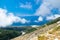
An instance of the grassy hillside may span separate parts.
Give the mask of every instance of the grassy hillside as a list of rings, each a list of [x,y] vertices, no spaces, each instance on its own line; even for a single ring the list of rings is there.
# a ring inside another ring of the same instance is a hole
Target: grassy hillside
[[[10,30],[6,30],[0,29],[0,40],[7,40],[18,36],[22,34],[21,33],[17,31]]]
[[[38,35],[38,40],[57,40],[55,39],[60,40],[60,26],[59,26],[57,27],[56,27],[50,30],[46,33],[42,34],[39,36]]]
[[[21,31],[23,31],[27,33],[34,32],[32,31],[38,30],[36,28],[28,27],[7,27],[3,28],[4,27],[0,28],[0,40],[8,40],[19,36],[23,34],[22,33]]]
[[[45,24],[49,25],[53,24],[59,21],[60,21],[60,17],[55,19],[53,20],[52,20]]]
[[[33,31],[41,29],[46,27],[46,24],[49,29],[48,25],[54,24],[55,23],[59,21],[60,19],[60,18],[57,18],[57,19],[49,21],[48,23],[43,25],[40,27],[32,28],[34,27],[6,27],[2,28],[4,27],[0,28],[0,40],[8,40],[19,36],[22,35],[21,31],[27,32],[25,33],[27,34],[33,32]],[[45,33],[40,36],[38,36],[38,40],[47,40],[48,38],[48,37],[47,33]],[[49,31],[48,32],[49,36],[50,34],[55,35],[54,33],[59,31],[60,33],[60,26],[56,28],[53,29],[55,30]],[[57,35],[59,35],[58,33]],[[52,35],[51,37],[53,37]]]

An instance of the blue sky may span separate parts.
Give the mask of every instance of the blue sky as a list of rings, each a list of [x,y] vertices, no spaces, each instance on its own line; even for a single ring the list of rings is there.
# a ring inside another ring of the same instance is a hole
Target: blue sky
[[[20,15],[18,14],[26,15],[24,14],[28,15],[32,14],[31,15],[35,13],[36,9],[38,9],[38,8],[42,2],[42,0],[38,0],[41,2],[37,4],[35,0],[0,0],[0,7],[3,8],[7,9],[9,12],[13,12],[15,14]]]
[[[45,22],[46,21],[54,19],[58,17],[60,17],[60,0],[0,0],[0,26],[4,26],[2,25],[6,26],[11,25],[14,23],[27,24],[25,25],[30,24],[34,25],[39,24],[39,25]]]

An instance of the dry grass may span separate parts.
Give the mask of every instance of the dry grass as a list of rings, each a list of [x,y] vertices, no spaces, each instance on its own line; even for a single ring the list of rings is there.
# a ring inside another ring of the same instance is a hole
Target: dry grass
[[[39,37],[38,35],[38,40],[60,40],[60,26],[59,26],[57,27],[56,27],[51,30],[50,29],[47,33],[41,34]],[[42,36],[41,37],[41,35],[42,35]]]

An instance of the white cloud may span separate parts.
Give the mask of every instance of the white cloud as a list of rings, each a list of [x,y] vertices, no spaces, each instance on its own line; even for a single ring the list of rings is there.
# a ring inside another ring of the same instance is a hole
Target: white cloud
[[[60,2],[60,0],[44,0],[44,2],[51,3],[49,4],[55,8],[60,8],[60,4],[59,6]]]
[[[23,24],[26,23],[27,23],[31,22],[30,21],[23,18],[21,18],[23,19],[19,21]]]
[[[46,20],[53,20],[59,17],[60,17],[60,14],[56,14],[54,15],[48,16],[47,15]]]
[[[43,21],[43,19],[44,18],[40,17],[39,16],[38,21]]]
[[[43,16],[51,13],[50,10],[47,5],[50,5],[44,2],[37,10],[35,14],[36,15],[42,15]]]
[[[56,18],[60,17],[60,14],[56,14],[54,15],[55,17]]]
[[[35,15],[40,15],[44,16],[47,15],[52,14],[51,10],[54,8],[56,8],[60,9],[60,0],[43,0],[43,3],[41,5],[36,11]]]
[[[52,15],[51,16],[47,16],[46,19],[47,20],[52,20],[56,18]]]
[[[37,21],[36,19],[35,22],[38,22],[43,21],[43,17],[40,16]]]
[[[40,27],[37,25],[32,25],[30,26],[34,28],[35,27]]]
[[[20,7],[23,8],[31,9],[32,7],[32,6],[30,2],[28,3],[27,1],[26,4],[20,3]]]
[[[23,19],[19,17],[14,15],[13,13],[8,13],[7,15],[7,10],[0,8],[0,26],[6,26],[10,25],[14,22],[18,22],[25,23],[28,21],[25,19]]]

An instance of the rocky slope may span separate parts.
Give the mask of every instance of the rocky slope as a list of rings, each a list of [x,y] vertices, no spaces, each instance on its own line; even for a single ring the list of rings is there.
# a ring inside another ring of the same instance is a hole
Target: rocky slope
[[[38,36],[41,34],[45,33],[49,30],[50,30],[56,26],[57,26],[56,22],[55,24],[52,24],[45,27],[37,30],[28,34],[17,37],[13,39],[10,40],[38,40]]]

